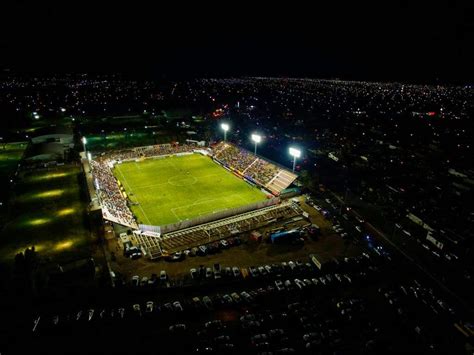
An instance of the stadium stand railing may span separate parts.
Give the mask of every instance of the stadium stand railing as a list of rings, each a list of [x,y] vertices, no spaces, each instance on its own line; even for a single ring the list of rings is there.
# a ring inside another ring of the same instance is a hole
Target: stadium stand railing
[[[158,258],[162,256],[162,251],[160,242],[161,240],[160,235],[152,232],[143,232],[140,230],[134,230],[133,233],[135,237],[137,242],[145,252],[151,260]]]
[[[237,215],[215,221],[184,229],[164,234],[160,238],[160,242],[163,253],[171,253],[185,249],[217,241],[221,239],[267,225],[277,220],[294,217],[303,214],[299,206],[290,201],[286,201],[282,203]]]

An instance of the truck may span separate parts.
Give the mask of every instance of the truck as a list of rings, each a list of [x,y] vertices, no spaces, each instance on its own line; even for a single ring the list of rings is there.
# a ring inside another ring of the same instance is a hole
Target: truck
[[[286,231],[282,231],[270,234],[270,239],[273,244],[279,243],[290,242],[299,238],[302,237],[302,233],[300,230],[296,229]]]

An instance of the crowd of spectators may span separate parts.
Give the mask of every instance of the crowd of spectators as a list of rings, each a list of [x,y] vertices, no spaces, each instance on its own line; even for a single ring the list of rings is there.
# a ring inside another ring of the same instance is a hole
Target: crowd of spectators
[[[96,185],[99,188],[97,192],[100,199],[105,216],[117,220],[119,223],[132,226],[136,224],[135,219],[127,204],[127,200],[125,196],[122,192],[111,170],[111,165],[113,161],[118,161],[174,154],[192,151],[195,146],[186,144],[181,145],[177,144],[163,144],[146,147],[142,147],[126,150],[117,151],[105,154],[90,162],[91,164]]]
[[[196,146],[192,144],[182,144],[172,143],[170,144],[163,144],[148,146],[116,151],[104,154],[101,158],[103,159],[106,158],[111,161],[116,161],[129,160],[159,156],[188,152],[192,151]]]
[[[223,163],[243,173],[244,173],[247,168],[256,160],[256,156],[250,153],[249,152],[231,144],[222,142],[215,149],[215,153],[214,157]]]
[[[115,178],[105,160],[99,160],[95,161],[91,161],[96,187],[98,187],[97,193],[101,202],[105,217],[111,217],[122,224],[129,225],[134,225],[135,221],[134,217],[127,205],[126,199],[122,194]]]
[[[245,175],[249,176],[253,179],[267,183],[273,178],[277,175],[279,170],[278,167],[273,164],[271,164],[264,160],[259,158],[246,170]]]
[[[226,142],[222,142],[214,147],[214,157],[223,163],[237,170],[246,177],[249,177],[262,185],[265,185],[271,181],[278,173],[281,169],[269,162],[258,157],[246,150]]]

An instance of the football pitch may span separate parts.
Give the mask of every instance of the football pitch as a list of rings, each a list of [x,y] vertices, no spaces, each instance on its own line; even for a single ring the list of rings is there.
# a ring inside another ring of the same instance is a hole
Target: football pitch
[[[207,157],[197,154],[177,156],[155,159],[149,159],[137,162],[126,162],[115,165],[114,174],[121,183],[132,202],[131,208],[140,223],[152,225],[164,225],[209,214],[227,209],[238,207],[267,199],[266,195],[257,187],[253,187],[215,163]]]

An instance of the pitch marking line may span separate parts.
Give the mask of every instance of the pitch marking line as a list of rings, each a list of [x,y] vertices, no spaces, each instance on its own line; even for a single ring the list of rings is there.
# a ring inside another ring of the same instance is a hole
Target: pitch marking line
[[[142,212],[144,216],[148,222],[148,224],[152,224],[151,223],[148,217],[142,207],[140,201],[138,201],[138,206]],[[120,168],[120,166],[118,169],[120,174],[124,180],[124,182],[128,185],[129,189],[129,191],[133,193],[132,189],[131,189],[129,184],[122,172]]]
[[[246,204],[249,202],[246,200],[238,194],[227,195],[223,195],[215,198],[209,199],[198,200],[191,204],[181,206],[169,209],[178,219],[182,220],[176,214],[175,210],[183,209],[195,206],[201,204],[203,204],[216,201],[221,201],[228,202],[228,199],[236,196]],[[200,216],[204,214],[210,214],[206,210],[199,213],[198,216]],[[230,208],[220,208],[216,211],[222,211]],[[214,212],[217,210],[213,209],[212,209],[208,211],[210,212]]]

